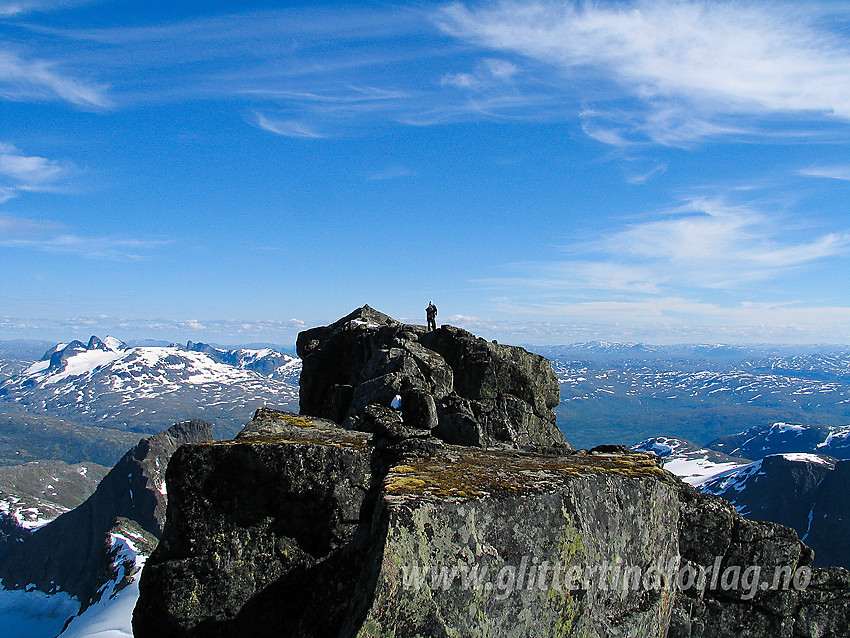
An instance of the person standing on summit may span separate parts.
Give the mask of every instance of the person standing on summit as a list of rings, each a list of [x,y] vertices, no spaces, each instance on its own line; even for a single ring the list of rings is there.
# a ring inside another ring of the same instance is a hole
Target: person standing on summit
[[[429,301],[429,304],[426,309],[427,325],[428,330],[436,330],[436,324],[437,308],[434,304],[433,301]]]

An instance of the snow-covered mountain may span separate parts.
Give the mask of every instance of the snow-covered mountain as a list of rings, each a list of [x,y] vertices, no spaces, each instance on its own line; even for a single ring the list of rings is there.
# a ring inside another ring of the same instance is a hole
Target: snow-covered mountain
[[[850,459],[850,426],[835,426],[780,423],[765,425],[758,425],[740,433],[720,438],[709,443],[708,447],[727,454],[755,459],[759,459],[772,454],[793,453],[809,453],[826,455],[842,459]]]
[[[16,526],[26,530],[32,530],[45,524],[78,505],[91,495],[109,468],[90,462],[71,464],[53,460],[41,460],[19,465],[0,467],[0,525],[5,524],[7,535],[9,526]]]
[[[636,451],[653,453],[663,459],[665,468],[691,485],[698,486],[720,473],[742,467],[751,462],[747,459],[734,457],[706,448],[698,446],[688,441],[671,437],[655,437],[645,440],[631,448]]]
[[[837,565],[850,567],[850,473],[850,460],[836,459],[836,454],[847,455],[848,426],[836,427],[775,423],[723,438],[727,446],[719,446],[714,442],[703,448],[685,440],[668,437],[656,437],[639,442],[633,449],[658,454],[664,461],[664,467],[701,491],[723,497],[734,505],[742,515],[755,520],[769,520],[792,527],[815,552],[815,564],[821,566]],[[737,455],[748,454],[754,461],[718,452],[717,447],[724,447]]]
[[[755,520],[770,520],[794,528],[802,539],[815,550],[815,565],[822,566],[836,565],[850,567],[850,498],[850,461],[812,453],[786,453],[770,455],[749,465],[719,474],[700,485],[701,491],[718,495],[730,501],[743,515]]]
[[[266,376],[294,384],[298,383],[301,368],[300,359],[280,352],[269,347],[257,349],[242,348],[229,350],[213,347],[208,344],[189,341],[186,346],[187,350],[206,353],[215,360],[241,369],[254,371]]]
[[[154,431],[171,422],[197,417],[216,422],[224,435],[236,432],[260,405],[271,405],[294,409],[298,400],[297,378],[300,372],[300,360],[271,349],[225,351],[201,344],[188,343],[191,349],[176,345],[132,347],[113,337],[102,339],[92,336],[87,343],[76,341],[57,345],[46,352],[42,359],[0,383],[0,400],[8,402],[21,409],[74,419],[81,423],[118,429]]]

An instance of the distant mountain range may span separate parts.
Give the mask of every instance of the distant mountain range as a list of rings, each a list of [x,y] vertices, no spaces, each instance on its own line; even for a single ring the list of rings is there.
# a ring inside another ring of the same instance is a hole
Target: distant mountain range
[[[850,459],[850,426],[837,427],[821,425],[805,425],[780,423],[769,425],[754,426],[744,432],[719,438],[711,443],[710,447],[731,455],[755,459],[762,458],[769,454],[795,453],[806,452],[827,455],[840,459]]]
[[[129,346],[117,338],[92,336],[87,342],[78,341],[56,344],[37,361],[26,366],[9,360],[0,371],[0,412],[7,418],[14,414],[20,418],[37,416],[65,419],[82,426],[142,433],[156,432],[171,423],[191,418],[204,418],[215,423],[218,436],[231,436],[240,429],[258,407],[272,405],[287,409],[297,409],[300,360],[270,348],[226,350],[191,341],[185,346]],[[71,462],[85,459],[62,459]]]
[[[755,520],[769,520],[792,527],[815,552],[815,566],[838,565],[850,568],[850,459],[850,448],[847,444],[850,426],[840,427],[779,423],[749,429],[739,434],[720,438],[702,448],[684,440],[667,437],[649,438],[632,449],[655,453],[664,460],[664,467],[704,492],[720,496],[731,502],[741,514]],[[723,450],[736,454],[730,457]],[[749,459],[738,456],[746,453]]]
[[[842,426],[850,423],[850,352],[839,347],[817,346],[804,347],[699,345],[663,346],[593,342],[589,343],[534,349],[551,359],[561,384],[561,403],[557,409],[558,422],[570,442],[577,447],[590,447],[605,443],[636,442],[650,437],[667,436],[703,443],[720,437],[777,422],[816,423],[826,426]]]

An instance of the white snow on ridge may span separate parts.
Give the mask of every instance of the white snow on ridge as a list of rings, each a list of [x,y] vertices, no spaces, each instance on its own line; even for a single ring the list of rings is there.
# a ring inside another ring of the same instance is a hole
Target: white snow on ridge
[[[639,451],[655,453],[664,460],[664,468],[680,478],[685,482],[695,486],[699,486],[721,473],[733,470],[746,465],[746,463],[728,462],[722,462],[711,460],[718,457],[716,453],[704,448],[695,448],[685,441],[669,437],[657,437],[643,441],[631,449]]]
[[[778,455],[785,459],[794,462],[806,462],[826,465],[831,466],[834,464],[819,455],[808,453],[785,453]]]
[[[0,514],[14,519],[21,528],[32,531],[47,524],[69,509],[52,503],[43,511],[32,505],[24,507],[20,498],[7,495],[6,498],[0,499]]]
[[[34,363],[23,371],[23,376],[32,376],[44,372],[48,368],[50,364],[50,360],[42,360]]]
[[[659,437],[652,441],[651,445],[641,447],[642,451],[652,452],[663,458],[667,457],[672,454],[674,447],[666,442],[670,440]]]
[[[756,462],[723,472],[710,477],[702,486],[703,491],[714,494],[718,494],[732,490],[739,492],[743,490],[748,480],[763,474],[762,469],[762,460]]]
[[[62,638],[132,638],[132,613],[139,596],[139,588],[138,581],[147,556],[140,553],[129,534],[110,534],[113,550],[118,551],[113,560],[116,576],[103,586],[101,599],[72,621],[66,631],[62,633]],[[132,562],[135,573],[130,584],[121,587],[125,561]]]
[[[237,351],[242,357],[243,364],[252,362],[262,358],[271,356],[280,357],[284,355],[270,348],[266,347],[258,350],[252,349],[241,349]]]
[[[122,341],[114,337],[107,335],[102,341],[106,347],[112,350],[118,350],[127,348],[126,344]]]
[[[118,351],[93,349],[81,352],[68,358],[63,368],[52,373],[48,373],[44,378],[39,380],[42,385],[54,384],[68,377],[90,374],[96,369],[128,356],[126,351]],[[29,373],[37,364],[33,365],[24,373],[33,376],[39,372]]]
[[[824,441],[817,446],[818,448],[834,446],[843,447],[850,445],[850,426],[841,426],[833,429]]]
[[[706,458],[678,458],[664,463],[664,469],[668,470],[680,478],[685,482],[696,487],[701,485],[722,473],[735,470],[746,465],[742,463],[719,463],[711,461]]]
[[[806,426],[799,424],[790,424],[782,422],[778,422],[773,424],[766,436],[768,437],[775,433],[783,434],[787,432],[795,432],[799,435],[805,432]]]

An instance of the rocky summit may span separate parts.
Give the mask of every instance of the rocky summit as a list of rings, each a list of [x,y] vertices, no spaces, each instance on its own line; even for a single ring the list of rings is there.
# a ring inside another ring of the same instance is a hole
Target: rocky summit
[[[366,307],[330,326],[301,333],[298,348],[304,359],[301,415],[261,408],[236,439],[181,446],[167,468],[168,509],[162,539],[144,567],[133,624],[136,637],[202,636],[431,637],[468,636],[540,636],[713,638],[745,636],[836,637],[850,633],[850,574],[842,568],[811,569],[812,552],[789,527],[746,520],[726,500],[699,492],[663,469],[657,456],[614,446],[576,452],[545,434],[549,387],[540,362],[516,349],[491,344],[451,327],[431,331],[404,325]]]
[[[570,449],[555,422],[554,408],[559,404],[559,385],[549,360],[518,347],[490,342],[448,324],[430,332],[421,326],[403,324],[365,305],[331,325],[301,332],[297,341],[297,351],[303,362],[300,386],[300,410],[302,414],[330,419],[349,429],[371,432],[375,425],[374,406],[390,408],[395,399],[401,424],[411,430],[425,431],[448,443],[482,447],[507,446],[557,446]]]

